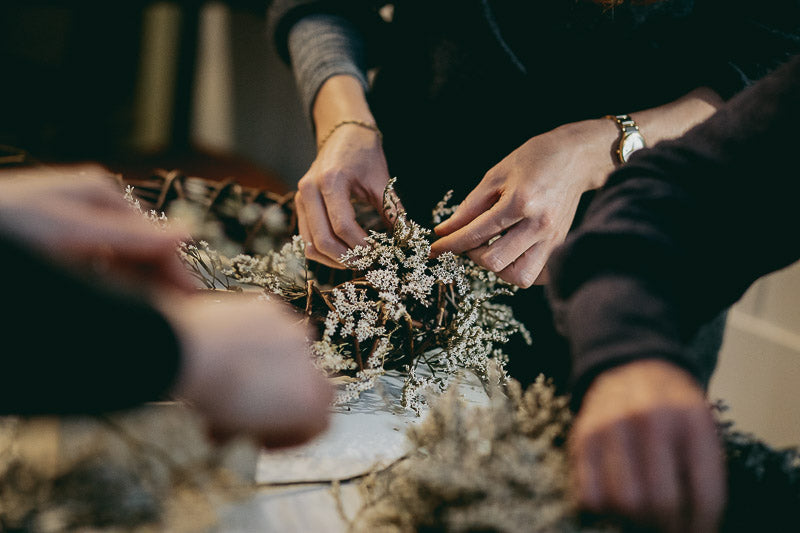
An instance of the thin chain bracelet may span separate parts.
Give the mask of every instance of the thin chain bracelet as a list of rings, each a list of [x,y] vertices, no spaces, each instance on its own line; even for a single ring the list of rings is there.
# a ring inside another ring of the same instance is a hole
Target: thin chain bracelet
[[[376,133],[380,141],[384,140],[381,132],[375,124],[357,120],[342,120],[333,126],[318,144],[318,151],[319,151],[335,131],[342,126],[347,125],[354,125],[368,129]]]

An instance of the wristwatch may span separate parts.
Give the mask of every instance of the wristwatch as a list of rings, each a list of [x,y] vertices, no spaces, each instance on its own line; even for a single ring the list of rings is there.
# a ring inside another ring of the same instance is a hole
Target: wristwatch
[[[635,122],[629,115],[623,114],[621,115],[608,115],[605,117],[615,121],[618,125],[621,131],[621,136],[615,151],[621,163],[626,163],[633,152],[646,147],[646,143]]]

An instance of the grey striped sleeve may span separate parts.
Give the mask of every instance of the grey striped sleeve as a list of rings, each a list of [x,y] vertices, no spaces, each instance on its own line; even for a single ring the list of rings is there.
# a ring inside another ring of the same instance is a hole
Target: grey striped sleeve
[[[360,33],[353,24],[341,17],[327,14],[317,14],[302,18],[292,28],[289,34],[288,44],[293,70],[305,111],[311,118],[311,111],[317,92],[326,79],[332,76],[342,74],[350,75],[360,80],[366,92],[368,85],[366,74],[364,44]]]

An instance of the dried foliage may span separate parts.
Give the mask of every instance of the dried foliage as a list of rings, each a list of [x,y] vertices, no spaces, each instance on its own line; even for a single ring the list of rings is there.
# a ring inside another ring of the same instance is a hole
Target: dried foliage
[[[510,307],[497,303],[497,297],[510,294],[516,289],[466,258],[447,253],[430,258],[430,230],[408,219],[399,208],[391,181],[384,194],[384,211],[391,227],[385,231],[370,230],[366,243],[349,251],[342,260],[351,270],[334,272],[305,259],[303,241],[295,234],[293,207],[289,197],[258,196],[225,183],[226,193],[202,180],[176,180],[175,176],[165,175],[160,185],[181,183],[182,196],[167,202],[169,194],[159,191],[156,204],[168,211],[169,219],[179,219],[192,230],[193,241],[182,244],[181,257],[207,289],[240,290],[259,288],[267,299],[280,299],[293,305],[320,334],[312,345],[318,367],[343,382],[337,403],[346,403],[374,386],[375,380],[387,370],[400,369],[407,375],[402,404],[419,412],[426,387],[445,390],[452,375],[467,368],[484,378],[488,361],[506,361],[502,347],[514,333],[528,334],[514,317]],[[160,211],[143,209],[135,189],[128,187],[127,199],[156,223],[163,223]],[[434,219],[452,210],[444,201],[435,208]],[[363,223],[370,211],[358,208]],[[381,219],[373,214],[371,225]]]
[[[755,435],[737,430],[732,422],[723,419],[726,407],[720,402],[715,406],[727,460],[728,488],[728,501],[722,532],[785,531],[800,531],[800,449],[793,447],[777,449],[765,443]]]
[[[619,524],[597,522],[578,515],[567,493],[568,466],[564,443],[571,421],[566,398],[555,395],[553,387],[541,378],[526,391],[504,374],[502,343],[520,328],[507,307],[494,303],[495,296],[515,290],[467,260],[446,254],[433,261],[429,257],[429,231],[396,212],[391,185],[386,192],[386,208],[393,214],[391,231],[377,231],[375,214],[360,209],[362,223],[373,228],[366,244],[351,251],[343,258],[354,269],[349,272],[332,271],[304,259],[303,243],[296,237],[291,197],[271,197],[241,188],[229,182],[221,184],[186,178],[171,181],[196,192],[156,205],[169,211],[170,218],[193,219],[196,241],[182,247],[183,258],[208,288],[231,290],[263,289],[265,297],[288,301],[321,332],[314,346],[320,366],[345,381],[340,402],[352,399],[388,368],[405,369],[407,377],[403,405],[417,409],[427,386],[443,391],[449,380],[464,369],[472,370],[486,382],[492,400],[482,409],[462,402],[454,388],[437,399],[424,422],[409,434],[415,451],[387,471],[372,475],[363,483],[367,504],[351,524],[353,531],[623,531]],[[786,524],[800,524],[800,455],[796,449],[776,450],[754,436],[735,431],[729,422],[718,422],[727,455],[729,502],[722,531],[786,530]],[[434,223],[453,212],[447,197],[434,209]],[[158,209],[146,215],[157,224],[165,223]],[[158,198],[168,198],[163,189]]]
[[[572,420],[567,397],[556,395],[553,387],[541,377],[523,392],[518,382],[509,379],[505,386],[490,387],[490,403],[480,407],[467,403],[452,389],[433,402],[426,420],[409,432],[415,452],[386,471],[373,474],[361,483],[366,504],[350,523],[352,532],[494,532],[625,532],[630,526],[579,514],[570,499],[567,486],[569,464],[564,445]],[[735,430],[732,423],[723,419],[724,407],[720,402],[713,406],[726,456],[728,479],[728,502],[721,528],[722,533],[765,531],[796,531],[800,522],[800,452],[797,448],[777,449],[766,444],[755,436]]]
[[[449,255],[429,259],[429,231],[395,211],[391,188],[387,189],[386,206],[393,214],[391,232],[372,231],[368,242],[345,256],[354,271],[340,274],[304,261],[302,242],[295,237],[292,199],[241,187],[231,181],[218,183],[173,173],[158,173],[154,179],[128,190],[129,202],[158,226],[169,223],[163,212],[192,223],[196,240],[180,249],[188,266],[210,290],[261,290],[265,296],[293,303],[301,318],[317,325],[321,337],[314,346],[321,366],[347,380],[342,400],[353,398],[387,368],[407,369],[406,405],[417,408],[426,384],[441,389],[464,368],[484,378],[490,401],[484,406],[464,403],[455,387],[433,401],[426,419],[410,431],[413,452],[389,469],[372,475],[362,482],[366,504],[351,523],[352,531],[437,531],[558,532],[623,531],[619,525],[589,521],[577,513],[567,491],[568,465],[564,444],[572,420],[567,401],[542,377],[526,390],[503,374],[502,343],[520,328],[508,309],[493,302],[495,296],[514,290],[469,261]],[[221,448],[209,442],[197,414],[176,405],[160,405],[108,416],[47,419],[0,418],[0,530],[43,532],[68,531],[199,531],[214,526],[218,507],[251,494],[256,448],[244,441]],[[775,450],[754,436],[736,431],[729,422],[718,422],[727,455],[729,501],[722,531],[795,531],[800,521],[800,456],[797,449]],[[434,221],[452,211],[445,199],[435,210]],[[717,405],[718,420],[725,410]]]
[[[434,402],[425,420],[409,432],[414,451],[408,458],[365,482],[366,505],[353,521],[351,529],[355,532],[380,531],[406,532],[425,531],[545,532],[616,531],[608,527],[582,527],[568,493],[568,468],[564,444],[572,418],[566,397],[556,396],[552,385],[541,377],[524,392],[516,380],[508,380],[504,390],[496,384],[490,390],[490,403],[485,406],[470,405],[459,398],[455,387]]]
[[[218,522],[221,507],[252,494],[252,479],[258,448],[253,443],[243,440],[230,441],[223,446],[209,442],[204,424],[196,413],[178,404],[160,404],[106,416],[82,416],[28,419],[15,417],[0,418],[0,531],[28,531],[34,533],[52,533],[70,531],[95,532],[154,532],[185,533],[208,530]]]

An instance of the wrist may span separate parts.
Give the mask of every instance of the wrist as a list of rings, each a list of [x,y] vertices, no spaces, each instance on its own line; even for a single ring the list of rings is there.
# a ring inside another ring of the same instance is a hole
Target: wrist
[[[633,153],[647,146],[644,137],[640,131],[637,123],[630,115],[624,114],[619,115],[607,115],[603,117],[617,124],[619,131],[619,136],[616,144],[613,149],[614,157],[618,165],[626,164]]]
[[[679,381],[696,392],[702,397],[704,393],[701,385],[693,375],[687,370],[673,361],[656,357],[644,357],[639,359],[634,359],[608,368],[599,373],[591,382],[587,391],[587,397],[592,394],[592,390],[620,380],[629,380],[636,383],[640,386],[651,386],[656,387],[664,382],[668,377],[673,381]]]
[[[314,102],[312,112],[316,133],[317,144],[319,145],[330,132],[339,124],[345,121],[350,121],[368,124],[376,124],[369,108],[363,88],[359,80],[347,75],[336,75],[325,81],[318,92]]]
[[[581,159],[590,166],[589,171],[585,173],[585,181],[582,185],[584,191],[598,189],[604,185],[608,176],[617,167],[611,148],[617,140],[619,135],[618,129],[614,123],[604,118],[591,119],[569,124],[561,127],[565,129],[565,134],[582,149]]]
[[[351,120],[342,120],[333,125],[318,141],[317,149],[318,153],[323,147],[327,141],[339,128],[346,127],[356,127],[371,131],[376,135],[378,141],[382,143],[383,137],[382,132],[378,129],[377,125],[371,122],[366,122],[358,120]]]

